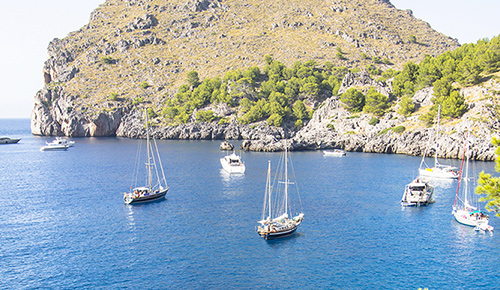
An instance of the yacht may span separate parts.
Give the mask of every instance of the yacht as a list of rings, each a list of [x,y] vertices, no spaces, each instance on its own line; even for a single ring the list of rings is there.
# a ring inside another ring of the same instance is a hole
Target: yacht
[[[326,156],[341,157],[346,156],[346,152],[344,150],[338,149],[333,149],[335,150],[331,150],[323,151],[324,156]]]
[[[432,198],[434,187],[427,182],[418,177],[410,183],[406,185],[403,196],[401,202],[401,206],[424,206],[434,202]]]
[[[220,162],[224,170],[228,172],[229,173],[239,173],[243,174],[244,173],[246,168],[244,163],[241,159],[241,156],[237,155],[233,152],[232,154],[224,156],[224,157],[220,159]]]

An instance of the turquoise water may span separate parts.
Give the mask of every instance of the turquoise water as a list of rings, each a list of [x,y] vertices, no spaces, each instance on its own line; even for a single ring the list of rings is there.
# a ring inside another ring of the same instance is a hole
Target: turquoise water
[[[244,176],[229,176],[222,171],[218,159],[226,154],[218,149],[219,141],[158,141],[170,188],[166,200],[140,205],[124,205],[121,194],[130,188],[138,141],[120,138],[77,138],[75,147],[63,152],[39,152],[39,147],[54,138],[30,136],[29,120],[0,120],[0,136],[23,137],[18,145],[0,145],[0,237],[0,286],[7,289],[34,288],[66,289],[70,288],[211,289],[415,289],[426,287],[430,289],[497,289],[500,278],[497,269],[500,264],[500,241],[498,233],[479,233],[454,221],[451,212],[457,181],[438,184],[434,194],[435,203],[427,207],[402,209],[399,202],[405,185],[416,175],[421,158],[398,155],[351,153],[345,158],[324,157],[320,151],[291,152],[300,192],[305,219],[293,237],[267,242],[254,232],[261,215],[268,159],[277,163],[279,153],[241,152],[247,170]],[[494,174],[494,162],[473,162],[471,173],[478,174],[481,169]],[[500,220],[492,216],[490,224],[500,230]],[[458,160],[447,160],[442,162],[460,165]]]

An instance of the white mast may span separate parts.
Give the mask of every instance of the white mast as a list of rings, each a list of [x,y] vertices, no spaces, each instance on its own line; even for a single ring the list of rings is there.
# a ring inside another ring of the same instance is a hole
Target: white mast
[[[268,171],[267,180],[267,184],[266,188],[268,193],[268,202],[269,214],[269,218],[270,220],[272,216],[271,213],[271,162],[272,161],[268,160]]]
[[[287,153],[287,149],[286,138],[285,140],[285,212],[287,215],[288,211],[288,171],[287,166],[288,160]]]
[[[439,104],[438,111],[436,133],[436,144],[435,161],[435,167],[439,164],[438,160],[439,144],[439,133],[440,115],[440,108],[441,106]]]
[[[469,162],[469,148],[468,133],[470,132],[467,132],[466,143],[467,141],[466,148],[466,170],[464,191],[464,205],[467,209],[469,207],[468,196],[468,180]]]
[[[150,148],[149,133],[148,118],[147,109],[145,108],[146,127],[147,143],[147,154],[148,178],[148,183],[147,181],[150,190],[152,190],[152,176],[151,165]]]

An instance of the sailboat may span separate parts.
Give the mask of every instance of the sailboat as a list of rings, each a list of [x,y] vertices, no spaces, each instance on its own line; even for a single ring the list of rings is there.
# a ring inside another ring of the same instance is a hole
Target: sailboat
[[[271,161],[268,162],[268,168],[266,185],[264,202],[262,214],[262,219],[257,222],[261,225],[257,227],[258,234],[266,240],[284,237],[292,235],[296,230],[304,218],[304,214],[301,213],[289,219],[289,213],[291,213],[289,201],[289,185],[296,184],[288,179],[288,151],[285,141],[285,149],[279,164],[273,187],[271,180]]]
[[[440,111],[440,106],[439,106],[437,118],[436,129],[435,147],[434,166],[430,167],[425,163],[425,159],[427,152],[430,146],[427,146],[427,148],[423,155],[419,170],[419,175],[422,177],[436,178],[455,179],[459,177],[458,171],[457,173],[458,168],[448,165],[444,165],[439,163],[438,159],[439,145],[439,133]],[[422,166],[425,165],[425,167]]]
[[[156,141],[153,137],[152,142],[151,141],[149,129],[147,110],[145,110],[146,136],[146,149],[147,153],[146,168],[146,184],[143,186],[136,187],[132,189],[131,185],[131,192],[125,192],[123,198],[125,203],[128,204],[157,200],[161,198],[164,198],[169,188],[167,184]],[[136,174],[139,167],[141,144],[139,144],[136,166]]]
[[[469,144],[468,139],[469,131],[467,131],[466,142],[464,150],[464,157],[462,158],[461,175],[462,173],[464,159],[466,158],[465,171],[465,177],[459,179],[456,194],[455,201],[452,212],[457,222],[469,226],[475,227],[475,230],[488,231],[493,231],[493,227],[489,225],[489,216],[484,212],[479,209],[479,205],[477,203],[477,198],[474,199],[475,195],[469,193],[469,178],[468,174],[469,168]],[[460,193],[460,188],[462,181],[464,184]],[[471,202],[475,204],[471,206]]]

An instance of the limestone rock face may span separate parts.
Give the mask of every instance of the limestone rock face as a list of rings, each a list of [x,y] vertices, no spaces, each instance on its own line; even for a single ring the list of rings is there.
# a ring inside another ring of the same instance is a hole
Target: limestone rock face
[[[31,118],[31,131],[35,135],[82,137],[114,136],[123,116],[126,112],[126,108],[122,108],[108,112],[102,112],[92,117],[82,112],[77,112],[72,105],[72,97],[64,94],[61,88],[57,87],[51,89],[47,86],[40,90],[35,97],[35,104]]]

